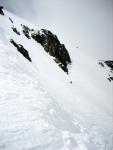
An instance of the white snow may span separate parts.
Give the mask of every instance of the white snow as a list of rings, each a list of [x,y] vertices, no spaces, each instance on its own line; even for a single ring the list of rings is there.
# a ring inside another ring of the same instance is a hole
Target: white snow
[[[5,16],[0,16],[0,150],[112,150],[113,148],[113,98],[112,92],[113,84],[106,79],[106,70],[101,69],[98,64],[98,60],[89,56],[87,54],[82,53],[80,49],[75,51],[74,46],[70,47],[69,52],[72,59],[72,64],[69,70],[70,72],[68,76],[61,70],[53,60],[53,58],[46,53],[40,45],[31,39],[27,39],[23,34],[21,30],[21,24],[27,25],[31,28],[39,28],[9,12],[4,10]],[[9,42],[12,37],[17,43],[24,45],[23,46],[27,49],[32,60],[32,64],[20,54],[13,45]],[[14,21],[14,26],[20,31],[21,35],[16,35],[11,28],[13,25],[10,21],[9,17]],[[73,84],[69,84],[71,80]]]

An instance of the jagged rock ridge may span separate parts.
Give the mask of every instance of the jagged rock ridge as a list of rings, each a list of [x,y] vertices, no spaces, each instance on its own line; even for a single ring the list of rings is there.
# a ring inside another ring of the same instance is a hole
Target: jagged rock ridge
[[[4,15],[3,8],[3,6],[0,6],[0,14],[3,15]]]
[[[51,31],[44,29],[43,29],[36,31],[34,29],[30,29],[28,26],[24,25],[21,24],[23,34],[29,39],[33,38],[36,42],[40,43],[46,52],[50,55],[54,57],[54,61],[58,64],[61,69],[68,74],[68,64],[71,64],[71,59],[67,50],[64,44],[61,44],[56,35],[51,32]],[[31,59],[29,55],[27,50],[20,44],[17,44],[12,38],[10,41],[24,57],[30,61],[31,61]],[[17,29],[16,27],[12,26],[12,30],[18,35],[20,35],[20,33]],[[4,15],[3,8],[3,6],[0,6],[0,14],[3,15]],[[12,24],[13,22],[13,21],[10,17],[9,20],[10,20]]]
[[[29,39],[31,38],[29,32],[30,34],[31,29],[30,28],[26,26],[21,24],[23,34]]]
[[[110,69],[111,70],[113,71],[113,61],[109,60],[104,62]]]
[[[32,61],[27,50],[20,44],[17,44],[12,38],[10,41],[17,49],[23,56],[31,62]]]
[[[58,64],[61,69],[68,74],[68,64],[71,64],[71,59],[67,50],[68,49],[66,49],[64,44],[61,44],[56,35],[54,35],[51,31],[44,29],[43,29],[36,31],[34,29],[30,29],[28,26],[24,25],[21,24],[22,29],[22,33],[26,36],[26,38],[30,39],[33,38],[37,43],[41,44],[41,45],[47,53],[50,53],[48,54],[54,57],[54,61]],[[16,28],[12,28],[13,30],[16,34],[20,35],[20,34],[17,30]]]
[[[104,60],[100,61],[99,60],[99,65],[101,65],[101,67],[105,68],[106,65],[109,69],[108,76],[107,78],[110,82],[113,81],[113,61],[112,60],[102,61]]]
[[[68,66],[67,68],[68,64],[72,63],[71,62],[71,59],[67,50],[68,49],[66,49],[64,44],[61,44],[56,35],[55,35],[50,31],[45,29],[41,29],[41,30],[35,33],[32,33],[31,35],[33,39],[42,45],[45,51],[55,58],[56,59],[54,59],[57,64],[58,62],[59,67],[61,67],[63,71],[67,72],[68,74]]]
[[[17,35],[20,35],[20,32],[16,30],[18,29],[13,26],[12,29]]]

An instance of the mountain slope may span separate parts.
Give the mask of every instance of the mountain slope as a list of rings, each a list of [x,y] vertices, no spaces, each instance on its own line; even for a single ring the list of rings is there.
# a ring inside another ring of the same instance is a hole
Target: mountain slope
[[[84,54],[78,51],[74,52],[74,50],[69,50],[72,60],[72,64],[69,69],[69,75],[65,74],[54,62],[53,58],[46,53],[41,46],[32,39],[27,39],[22,32],[21,24],[27,25],[31,28],[37,29],[37,27],[9,12],[4,10],[5,16],[0,16],[0,54],[0,149],[7,150],[26,150],[30,149],[37,150],[76,150],[112,150],[113,145],[112,141],[113,133],[112,125],[113,121],[112,116],[113,112],[112,105],[112,89],[113,85],[106,78],[106,69],[104,72],[98,64],[98,60],[93,59],[86,54]],[[20,54],[14,46],[10,43],[10,39],[14,39],[18,43],[24,46],[32,60],[31,63]],[[18,35],[10,28],[14,25],[20,33],[20,35]],[[14,21],[13,25],[9,18],[9,17]]]
[[[81,0],[45,0],[44,2],[41,0],[18,0],[20,1],[14,0],[0,0],[1,4],[2,5],[10,11],[17,15],[30,21],[31,22],[36,24],[39,28],[39,29],[44,28],[45,28],[56,34],[62,43],[66,44],[67,49],[72,49],[72,47],[75,52],[76,51],[75,46],[80,47],[78,48],[82,50],[82,52],[86,53],[90,56],[91,55],[94,59],[94,57],[100,60],[111,59],[113,59],[113,51],[112,53],[113,45],[113,11],[113,1],[111,0],[85,0],[87,1]]]

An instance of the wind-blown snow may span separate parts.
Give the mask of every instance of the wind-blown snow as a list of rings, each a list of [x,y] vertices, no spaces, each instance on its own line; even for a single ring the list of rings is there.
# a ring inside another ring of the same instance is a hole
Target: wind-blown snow
[[[106,78],[106,70],[102,70],[98,64],[98,60],[94,59],[86,54],[80,52],[79,50],[69,49],[72,60],[72,65],[70,68],[70,72],[68,76],[55,64],[51,56],[46,53],[41,46],[31,39],[27,39],[22,33],[20,24],[24,24],[36,29],[37,27],[18,17],[5,10],[5,16],[0,16],[0,150],[112,150],[113,146],[113,130],[112,126],[113,122],[113,104],[112,97],[113,99],[112,91],[113,85]],[[32,64],[22,56],[9,41],[12,37],[17,42],[21,44],[27,49],[32,60]],[[10,17],[14,22],[14,24],[21,34],[20,36],[15,34],[11,28],[12,24],[8,18]],[[73,84],[69,84],[71,80]]]

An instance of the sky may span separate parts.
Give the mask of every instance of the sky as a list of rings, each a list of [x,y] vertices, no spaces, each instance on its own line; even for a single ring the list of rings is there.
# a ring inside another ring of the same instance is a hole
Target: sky
[[[107,59],[113,59],[113,0],[18,0],[0,0],[0,1],[6,8],[7,9],[21,17],[23,17],[31,22],[36,24],[38,29],[45,28],[50,30],[54,33],[59,37],[60,41],[66,45],[67,45],[67,49],[71,49],[75,50],[75,52],[79,50],[84,53],[86,53],[91,56],[95,58],[100,60]],[[79,47],[78,49],[75,47]]]

